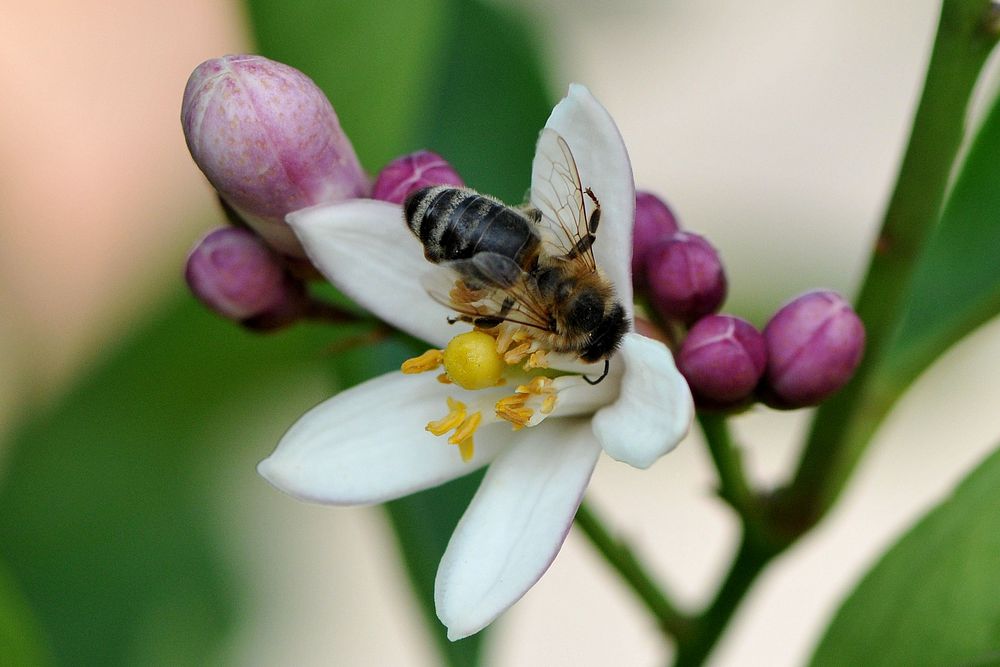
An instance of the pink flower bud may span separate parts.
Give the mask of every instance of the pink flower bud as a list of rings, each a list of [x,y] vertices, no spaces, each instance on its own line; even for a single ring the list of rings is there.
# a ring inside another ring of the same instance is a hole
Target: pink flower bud
[[[654,194],[638,190],[636,194],[636,204],[633,237],[632,271],[633,283],[638,287],[645,286],[645,261],[648,249],[656,242],[677,232],[679,228],[676,218],[668,206]]]
[[[378,175],[373,189],[372,198],[399,204],[403,202],[410,193],[423,188],[438,185],[464,186],[464,182],[450,164],[437,154],[426,150],[422,150],[395,159],[385,166]]]
[[[684,232],[676,232],[671,236],[661,240],[647,249],[645,268],[652,304],[664,318],[677,320],[689,324],[708,314],[715,312],[721,305],[726,295],[727,283],[720,257],[714,248],[701,236]]]
[[[796,297],[778,310],[763,330],[768,357],[764,389],[764,398],[776,407],[792,408],[818,404],[843,386],[852,376],[863,354],[865,335],[863,324],[848,302],[832,291],[812,291]]]
[[[231,55],[204,62],[196,68],[187,82],[182,105],[181,118],[187,144],[193,159],[225,201],[277,251],[304,258],[300,244],[283,219],[287,213],[313,205],[366,196],[369,183],[328,99],[306,75],[286,65],[255,55]]]
[[[278,257],[260,238],[248,230],[230,227],[223,227],[210,232],[192,250],[187,261],[185,277],[193,294],[209,308],[222,316],[256,329],[275,329],[290,323],[304,314],[308,304],[303,284],[292,278],[284,269]]]
[[[678,368],[687,380],[699,406],[719,408],[738,405],[750,397],[765,369],[767,360],[763,336],[748,321],[729,315],[710,315],[701,319],[692,327],[684,341],[678,356]]]

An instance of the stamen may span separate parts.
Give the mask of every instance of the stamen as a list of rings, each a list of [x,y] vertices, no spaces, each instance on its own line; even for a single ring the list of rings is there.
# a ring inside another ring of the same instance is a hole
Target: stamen
[[[524,370],[527,371],[534,369],[543,369],[548,368],[548,351],[543,349],[538,349],[531,353],[524,365]]]
[[[458,444],[459,452],[463,462],[468,462],[473,458],[474,452],[474,445],[473,438],[469,437]]]
[[[510,347],[513,341],[514,329],[510,326],[502,326],[496,338],[496,347],[498,354],[503,355]]]
[[[515,430],[534,425],[530,423],[535,416],[536,411],[542,415],[542,419],[554,411],[557,401],[557,391],[552,379],[539,375],[526,384],[516,387],[514,394],[498,401],[495,405],[495,412],[498,417],[511,423]]]
[[[435,370],[443,364],[444,357],[442,350],[434,349],[430,349],[419,356],[406,360],[401,366],[401,371],[405,374],[415,374]]]
[[[441,436],[451,430],[459,427],[466,418],[466,406],[462,403],[449,397],[447,401],[449,412],[445,417],[440,420],[429,422],[425,428],[435,436]]]
[[[530,341],[519,343],[519,344],[506,352],[503,356],[504,361],[509,365],[519,364],[532,350],[533,343]]]
[[[497,416],[511,423],[516,431],[527,426],[535,411],[530,408],[524,406],[528,396],[527,394],[516,394],[504,398],[498,401],[495,405],[495,412]]]
[[[482,420],[482,416],[481,412],[477,412],[465,418],[449,439],[449,444],[459,444],[463,441],[471,439]]]
[[[440,373],[436,378],[437,381],[442,384],[452,384],[451,380],[448,378],[447,373]]]
[[[479,411],[467,416],[467,409],[465,404],[450,397],[447,400],[449,412],[445,417],[440,420],[429,422],[426,426],[426,430],[437,436],[442,436],[454,429],[454,433],[448,439],[449,444],[457,445],[463,461],[470,461],[474,454],[474,435],[482,421],[482,413]]]

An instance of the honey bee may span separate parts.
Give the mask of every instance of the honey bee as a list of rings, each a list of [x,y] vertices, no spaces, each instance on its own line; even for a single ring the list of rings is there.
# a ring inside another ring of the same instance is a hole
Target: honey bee
[[[616,350],[629,326],[624,309],[614,294],[613,287],[596,265],[593,251],[601,210],[597,195],[582,186],[576,163],[566,141],[555,130],[545,129],[540,135],[534,168],[537,175],[527,204],[512,208],[499,200],[467,188],[436,186],[415,191],[404,202],[404,221],[422,243],[426,259],[448,270],[425,283],[432,298],[460,314],[455,318],[488,330],[505,322],[530,328],[552,351],[575,354],[585,362],[606,361],[603,375],[590,383],[597,384],[608,374],[608,357]]]

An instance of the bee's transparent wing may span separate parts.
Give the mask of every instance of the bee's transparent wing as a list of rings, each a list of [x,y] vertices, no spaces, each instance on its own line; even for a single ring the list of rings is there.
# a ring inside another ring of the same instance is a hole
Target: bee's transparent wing
[[[587,208],[596,209],[598,205],[583,188],[574,157],[566,141],[554,130],[545,127],[540,134],[532,167],[532,187],[530,193],[530,205],[541,214],[536,223],[546,250],[550,255],[584,263],[591,271],[596,270],[592,247],[595,237],[589,226],[591,216]]]
[[[479,253],[472,258],[441,263],[422,277],[421,281],[428,294],[436,301],[460,314],[462,318],[472,321],[484,319],[510,322],[547,331],[551,330],[552,326],[547,311],[539,300],[532,278],[508,257],[494,253]]]

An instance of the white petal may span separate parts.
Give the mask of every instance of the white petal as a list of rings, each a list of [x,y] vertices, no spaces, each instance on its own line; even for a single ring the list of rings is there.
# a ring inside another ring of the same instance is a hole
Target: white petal
[[[467,463],[462,461],[457,447],[447,443],[446,437],[437,437],[425,431],[426,422],[443,417],[447,412],[446,398],[450,387],[437,382],[433,374],[406,375],[396,372],[378,377],[341,393],[315,407],[290,428],[272,454],[258,465],[258,472],[276,487],[300,499],[327,504],[344,505],[379,503],[440,484],[473,471],[492,460],[509,437],[509,431],[500,424],[477,433],[474,459]]]
[[[660,457],[674,448],[688,432],[694,413],[693,401],[687,383],[676,367],[670,351],[661,343],[634,333],[625,335],[621,349],[612,361],[625,365],[618,399],[612,404],[598,411],[593,418],[593,430],[605,451],[613,458],[639,468],[647,468]]]
[[[433,345],[442,346],[457,333],[447,322],[450,311],[432,300],[421,285],[420,276],[432,268],[425,258],[421,244],[405,226],[400,205],[374,200],[353,200],[336,204],[322,205],[290,213],[286,219],[301,241],[310,259],[328,280],[354,301],[381,319]]]
[[[524,595],[550,565],[564,541],[601,450],[584,419],[560,419],[520,434],[516,445],[504,451],[490,467],[478,491],[454,532],[438,569],[435,587],[435,600],[438,616],[448,629],[448,637],[453,641],[478,632]]]
[[[632,170],[626,147],[617,126],[608,112],[585,87],[579,84],[571,84],[566,96],[553,110],[545,126],[555,130],[565,139],[573,154],[580,174],[583,187],[590,187],[600,201],[602,211],[594,251],[597,263],[611,281],[627,312],[629,321],[633,318],[632,305],[631,260],[635,202],[635,190]],[[533,174],[533,183],[541,175]]]

